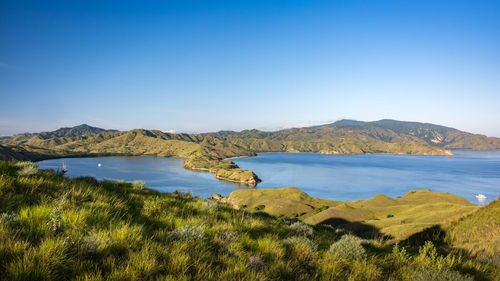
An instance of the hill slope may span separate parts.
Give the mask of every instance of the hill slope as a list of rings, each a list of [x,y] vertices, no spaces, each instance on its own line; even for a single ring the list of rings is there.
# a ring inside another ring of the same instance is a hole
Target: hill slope
[[[297,217],[305,222],[315,225],[322,224],[327,224],[357,232],[357,234],[364,236],[371,236],[375,234],[399,241],[403,240],[414,234],[434,225],[443,223],[451,217],[455,217],[469,213],[478,208],[467,200],[461,197],[447,193],[433,192],[427,189],[422,190],[410,191],[405,195],[399,198],[393,199],[381,194],[368,200],[348,201],[344,202],[313,198],[297,188],[289,187],[290,188],[260,189],[251,190],[247,189],[235,190],[227,198],[223,198],[221,202],[229,204],[235,208],[253,211],[262,211],[278,217]],[[460,233],[464,233],[463,229]]]
[[[223,131],[211,134],[215,136],[228,136],[236,138],[251,139],[266,139],[284,141],[310,141],[322,139],[328,139],[343,137],[349,137],[359,140],[404,143],[414,143],[452,149],[493,150],[500,149],[500,138],[487,137],[483,135],[473,134],[465,132],[452,128],[428,123],[410,122],[386,119],[378,121],[367,122],[352,120],[341,120],[331,124],[309,127],[288,129],[272,132],[267,132],[256,130],[246,130],[239,132]]]
[[[438,254],[432,243],[420,248],[403,249],[375,240],[363,240],[330,227],[309,225],[288,220],[281,220],[265,215],[235,210],[183,194],[158,193],[144,188],[144,184],[113,181],[99,182],[92,178],[68,179],[57,175],[51,171],[38,171],[29,168],[32,164],[0,162],[0,276],[0,280],[379,280],[415,280],[429,275],[462,280],[498,280],[500,269],[467,256],[460,258],[446,252]]]
[[[497,261],[496,261],[500,266],[500,199],[497,199],[471,213],[457,220],[454,220],[444,227],[448,237],[447,238],[449,243],[450,243],[455,247],[465,249],[470,252],[491,255],[496,255]]]

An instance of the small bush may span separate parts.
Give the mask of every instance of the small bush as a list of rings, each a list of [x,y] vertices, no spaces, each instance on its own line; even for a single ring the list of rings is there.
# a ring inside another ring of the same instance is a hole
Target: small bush
[[[331,245],[329,252],[330,254],[348,258],[353,259],[363,259],[366,255],[366,251],[361,244],[365,241],[351,234],[346,234],[341,237],[341,239]]]
[[[409,259],[409,255],[404,247],[400,247],[398,243],[397,243],[393,246],[392,253],[393,257],[397,260],[402,261],[406,261]]]
[[[205,235],[204,228],[200,226],[190,225],[187,225],[177,228],[171,232],[171,237],[176,240],[191,241],[201,241],[205,239]]]
[[[289,230],[297,235],[306,236],[310,237],[311,236],[314,234],[314,229],[309,225],[305,223],[299,221],[294,223],[289,226]]]
[[[137,180],[132,182],[132,186],[133,188],[138,190],[142,190],[146,188],[146,183],[143,181],[139,181]]]
[[[256,270],[261,270],[265,265],[264,261],[259,257],[255,256],[251,256],[248,261],[250,266]]]
[[[263,210],[265,207],[265,205],[257,205],[259,206],[255,206],[254,209],[258,211]]]
[[[394,215],[393,214],[389,214],[385,217],[390,218],[394,217]]]
[[[49,222],[46,224],[49,225],[52,229],[52,236],[55,236],[57,233],[60,227],[61,223],[61,212],[59,207],[55,207],[49,214]]]
[[[212,201],[208,201],[203,203],[199,206],[200,210],[212,212],[217,212],[221,210],[221,206],[217,203]]]
[[[94,231],[85,236],[81,241],[81,245],[85,253],[92,256],[95,255],[102,254],[106,252],[112,243],[111,244],[111,240],[107,234],[102,232],[94,232]]]
[[[284,245],[289,246],[295,246],[297,245],[306,247],[312,251],[316,251],[318,247],[318,244],[311,240],[305,237],[298,236],[294,236],[283,240]]]
[[[216,239],[226,244],[229,244],[237,240],[239,236],[238,232],[234,231],[219,231],[216,236]]]
[[[435,246],[431,241],[427,241],[423,246],[419,247],[419,254],[415,257],[414,261],[418,264],[423,268],[433,268],[439,270],[452,268],[457,264],[461,263],[461,257],[456,258],[454,255],[449,254],[445,256],[439,255]]]
[[[416,281],[473,281],[474,279],[472,276],[468,275],[463,275],[456,271],[445,269],[443,270],[430,270],[416,273],[414,276],[413,280]]]
[[[30,176],[36,174],[38,171],[38,167],[35,163],[28,161],[24,161],[22,162],[18,162],[14,165],[20,169],[16,173],[20,176]]]
[[[317,214],[328,209],[330,207],[328,206],[323,206],[319,208],[314,210],[313,213],[313,214]]]
[[[292,213],[290,216],[290,218],[297,218],[305,214],[304,212],[295,212],[297,213]]]

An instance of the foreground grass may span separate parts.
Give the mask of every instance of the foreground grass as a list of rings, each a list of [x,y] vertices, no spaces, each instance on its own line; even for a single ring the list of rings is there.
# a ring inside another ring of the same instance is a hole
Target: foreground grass
[[[163,194],[144,188],[144,184],[107,181],[99,182],[92,178],[68,179],[49,171],[20,172],[23,168],[10,163],[0,162],[0,273],[1,280],[237,280],[441,280],[451,276],[455,280],[498,280],[499,268],[464,256],[441,252],[430,241],[423,246],[410,248],[388,245],[381,241],[361,239],[328,226],[312,226],[299,222],[277,219],[268,215],[235,210],[182,193]]]

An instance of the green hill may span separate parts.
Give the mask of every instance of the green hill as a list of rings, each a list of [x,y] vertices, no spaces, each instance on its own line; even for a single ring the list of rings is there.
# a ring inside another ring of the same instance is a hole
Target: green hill
[[[486,254],[486,256],[496,256],[496,264],[500,265],[500,199],[497,199],[485,206],[477,209],[475,211],[468,214],[457,219],[456,218],[444,226],[444,230],[447,235],[447,242],[451,244],[456,248],[464,249],[475,254]]]
[[[467,133],[453,128],[428,123],[410,122],[400,121],[387,119],[370,122],[351,120],[344,119],[331,124],[310,127],[289,129],[272,132],[265,132],[257,130],[246,130],[239,132],[224,131],[219,133],[213,133],[214,136],[227,136],[236,138],[251,139],[266,139],[284,141],[309,141],[321,139],[330,139],[342,137],[349,137],[359,140],[379,142],[400,143],[415,143],[449,149],[495,150],[500,148],[500,138],[487,137],[483,135]]]
[[[469,213],[478,208],[467,200],[461,197],[447,193],[433,192],[427,189],[411,191],[401,197],[393,199],[383,195],[378,195],[368,200],[348,201],[344,202],[313,198],[297,188],[290,187],[288,188],[243,190],[235,190],[226,198],[221,201],[237,208],[241,208],[251,211],[262,211],[278,217],[297,217],[307,223],[314,225],[327,224],[357,232],[363,236],[370,236],[375,233],[395,241],[401,241],[412,235],[435,225],[443,223],[451,217],[455,217]]]
[[[363,239],[348,234],[341,228],[326,226],[313,226],[289,219],[279,219],[265,214],[237,210],[182,193],[160,193],[148,189],[140,182],[128,183],[117,181],[98,182],[93,178],[68,179],[49,171],[38,171],[32,163],[0,162],[0,280],[304,280],[436,280],[498,280],[500,268],[465,254],[460,255],[444,248],[436,248],[431,242],[419,247],[403,247],[367,237]],[[320,205],[324,204],[293,189],[288,189],[291,199]],[[379,201],[388,198],[378,198],[369,204],[379,207]]]

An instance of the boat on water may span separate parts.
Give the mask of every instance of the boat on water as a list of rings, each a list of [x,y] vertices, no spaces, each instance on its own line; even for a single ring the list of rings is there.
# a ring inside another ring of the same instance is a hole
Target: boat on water
[[[61,169],[62,173],[63,174],[64,174],[68,171],[66,166],[63,160],[62,162],[62,171]]]
[[[479,194],[475,196],[478,200],[483,201],[488,198],[486,196],[482,194]]]

